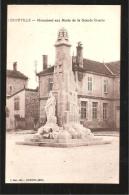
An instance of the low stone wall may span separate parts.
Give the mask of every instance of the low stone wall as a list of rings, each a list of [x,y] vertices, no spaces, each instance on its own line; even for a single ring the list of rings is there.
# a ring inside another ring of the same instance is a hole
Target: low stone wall
[[[99,121],[95,120],[97,121],[86,121],[82,122],[83,126],[87,128],[93,129],[97,129],[95,130],[100,129],[106,129],[104,130],[108,129],[112,130],[115,129],[115,123],[112,121],[108,122],[110,121]]]

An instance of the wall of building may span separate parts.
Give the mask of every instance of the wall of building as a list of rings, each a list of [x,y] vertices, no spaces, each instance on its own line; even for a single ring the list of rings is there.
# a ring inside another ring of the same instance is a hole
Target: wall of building
[[[121,128],[120,127],[120,77],[115,77],[114,80],[114,118],[116,130],[117,129]]]
[[[81,123],[83,123],[85,127],[93,129],[101,129],[99,128],[109,129],[113,130],[115,126],[114,115],[114,102],[112,101],[103,100],[87,98],[79,98],[80,112],[80,116],[81,114],[81,101],[86,101],[87,103],[87,115],[86,119],[81,119],[81,115],[80,118]],[[93,119],[93,109],[92,104],[93,102],[97,102],[98,104],[97,115],[97,119]],[[108,107],[107,108],[107,120],[103,119],[103,103],[107,103]]]
[[[119,102],[120,96],[120,81],[119,77],[113,78],[105,76],[97,75],[88,73],[84,73],[86,74],[83,74],[83,78],[81,82],[80,80],[78,83],[78,94],[80,95],[79,102],[82,100],[87,101],[88,107],[88,118],[84,120],[80,120],[86,127],[95,129],[100,128],[116,129],[119,128],[119,121],[120,113],[119,108],[120,100]],[[93,120],[92,117],[92,102],[98,102],[98,116],[97,120]],[[107,120],[103,120],[103,103],[107,103],[108,105],[108,116]],[[91,77],[92,79],[92,91],[88,91],[88,77]],[[107,86],[107,93],[104,93],[104,80],[107,80],[108,85]],[[79,104],[80,106],[79,106],[81,110],[81,105],[82,104]]]
[[[26,90],[25,93],[25,116],[26,126],[27,130],[29,127],[29,129],[34,128],[34,123],[37,123],[39,119],[39,92],[34,90]]]
[[[6,82],[6,95],[11,95],[24,88],[25,87],[27,87],[27,80],[25,80],[17,78],[7,77]],[[10,87],[12,87],[12,91],[10,93]]]
[[[45,107],[47,99],[48,98],[44,99],[40,99],[40,123],[43,124],[46,122],[46,118]]]
[[[86,73],[83,77],[82,81],[78,83],[78,95],[80,95],[79,102],[79,109],[81,110],[80,100],[81,101],[87,101],[88,105],[88,118],[84,120],[80,120],[86,127],[94,129],[103,128],[114,129],[118,127],[119,125],[119,108],[119,100],[120,96],[119,83],[119,78],[110,78],[110,77]],[[42,122],[45,121],[46,117],[44,109],[49,91],[48,88],[49,81],[50,75],[48,75],[44,77],[40,77],[40,118]],[[98,102],[98,107],[97,120],[93,120],[92,117],[92,102]],[[107,120],[103,120],[103,103],[107,103],[108,105],[108,116]],[[92,77],[92,91],[88,91],[88,77]],[[107,93],[104,93],[104,80],[107,80],[108,84],[108,88]],[[117,98],[118,100],[115,99]]]
[[[40,98],[44,97],[48,97],[50,91],[49,88],[49,79],[54,77],[53,76],[52,74],[48,74],[50,75],[40,76],[39,79],[39,92]]]
[[[115,128],[118,129],[120,128],[120,101],[119,100],[115,100],[113,105],[114,113],[114,114]]]
[[[23,90],[17,94],[9,98],[7,98],[6,105],[6,106],[9,110],[9,117],[6,117],[6,128],[9,129],[14,129],[17,127],[25,129],[29,129],[34,128],[34,123],[39,120],[39,93],[34,91]],[[19,98],[19,110],[15,110],[14,107],[14,102],[17,97]],[[19,115],[20,119],[16,126],[16,120],[15,116],[18,115]]]
[[[45,106],[50,90],[49,82],[51,78],[52,80],[53,78],[53,74],[48,74],[50,75],[41,76],[43,75],[39,76],[39,99],[40,103],[39,101],[40,107],[39,105],[40,109],[39,111],[40,119],[40,123],[43,124],[46,119],[45,108],[44,110]]]
[[[15,129],[15,115],[19,115],[21,118],[25,118],[25,92],[24,90],[19,93],[11,97],[6,99],[6,106],[9,110],[9,117],[6,118],[6,129]],[[19,110],[15,110],[14,107],[14,102],[15,98],[16,98],[19,97]]]
[[[120,98],[120,77],[115,77],[114,80],[114,98]]]
[[[113,98],[114,93],[113,90],[114,90],[113,87],[114,81],[113,83],[113,78],[108,77],[99,75],[97,75],[89,73],[85,73],[84,75],[83,73],[83,78],[81,82],[79,82],[78,87],[78,94],[84,94],[82,95],[86,94],[88,96],[102,97],[105,98]],[[92,79],[92,91],[89,91],[88,88],[88,77],[91,77]],[[104,80],[107,80],[108,84],[108,89],[107,93],[104,93]]]

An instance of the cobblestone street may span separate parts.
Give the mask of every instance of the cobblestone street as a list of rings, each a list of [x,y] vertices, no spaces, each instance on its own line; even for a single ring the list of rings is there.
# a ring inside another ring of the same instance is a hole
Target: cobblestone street
[[[9,133],[7,133],[6,138],[6,182],[8,183],[13,182],[28,183],[32,182],[37,183],[35,182],[48,183],[119,183],[119,136],[103,136],[103,139],[112,140],[112,144],[85,146],[69,148],[60,148],[42,147],[22,145],[16,145],[15,142],[23,140],[28,135]]]

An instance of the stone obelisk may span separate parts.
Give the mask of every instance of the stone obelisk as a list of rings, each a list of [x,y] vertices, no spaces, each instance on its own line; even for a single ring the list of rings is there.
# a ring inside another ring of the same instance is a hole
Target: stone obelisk
[[[61,126],[63,126],[68,123],[75,122],[79,122],[79,116],[78,101],[76,88],[76,84],[74,76],[72,69],[72,58],[70,54],[70,49],[71,47],[68,36],[68,33],[66,29],[63,28],[59,30],[57,40],[55,44],[55,48],[56,56],[54,68],[53,92],[56,98],[57,102],[57,107],[56,112],[58,124]]]

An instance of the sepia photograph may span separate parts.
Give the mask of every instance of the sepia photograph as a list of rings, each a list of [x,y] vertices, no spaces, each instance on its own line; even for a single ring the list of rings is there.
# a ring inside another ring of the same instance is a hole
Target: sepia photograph
[[[120,153],[120,70],[121,63],[120,59],[121,13],[121,5],[7,5],[7,55],[6,78],[6,149],[5,172],[5,183],[45,183],[106,184],[119,184],[120,162],[119,163]]]

